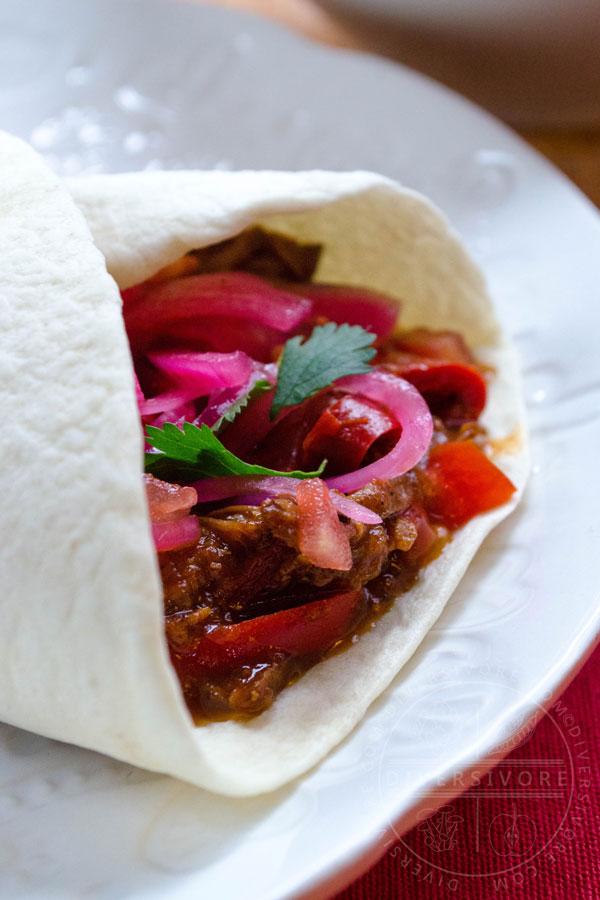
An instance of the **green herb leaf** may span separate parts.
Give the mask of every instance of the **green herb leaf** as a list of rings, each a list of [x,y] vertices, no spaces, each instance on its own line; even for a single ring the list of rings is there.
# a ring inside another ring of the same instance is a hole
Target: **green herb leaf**
[[[153,452],[145,452],[145,472],[149,473],[162,480],[179,483],[184,483],[198,480],[203,475],[193,463],[187,463],[175,460],[163,453]]]
[[[252,475],[285,476],[303,479],[321,476],[327,460],[322,462],[318,470],[312,472],[294,471],[280,471],[244,462],[228,450],[208,426],[204,424],[199,428],[191,423],[185,422],[182,429],[171,423],[165,423],[162,429],[154,426],[146,426],[147,441],[161,453],[146,453],[146,470],[156,474],[177,471],[186,473],[188,480],[201,477],[215,477],[235,475]]]
[[[271,408],[270,416],[272,421],[284,407],[299,404],[343,376],[367,373],[372,369],[367,363],[377,351],[371,346],[376,337],[361,327],[329,322],[325,325],[315,327],[310,337],[303,344],[300,336],[292,338],[286,342],[280,362],[275,396]]]
[[[256,381],[250,390],[244,394],[231,404],[222,416],[211,426],[211,430],[217,435],[226,423],[231,423],[239,413],[243,409],[253,400],[261,396],[272,388],[271,384],[267,379],[262,379]]]

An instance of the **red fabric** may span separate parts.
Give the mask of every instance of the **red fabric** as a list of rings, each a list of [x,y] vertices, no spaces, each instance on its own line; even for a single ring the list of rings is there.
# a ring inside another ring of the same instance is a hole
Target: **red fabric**
[[[598,755],[600,740],[600,652],[598,648],[563,695],[533,730],[521,735],[521,744],[499,765],[458,798],[419,825],[389,849],[384,858],[365,875],[337,896],[336,900],[441,900],[454,897],[460,900],[572,900],[597,900],[600,896],[600,817]]]

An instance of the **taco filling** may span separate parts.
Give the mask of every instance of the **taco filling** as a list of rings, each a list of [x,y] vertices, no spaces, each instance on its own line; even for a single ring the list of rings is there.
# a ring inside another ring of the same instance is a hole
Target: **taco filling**
[[[146,282],[123,291],[124,315],[138,381],[138,402],[147,440],[145,484],[163,585],[166,631],[171,658],[195,721],[255,716],[269,707],[279,692],[330,653],[344,649],[416,583],[421,571],[468,520],[508,501],[516,488],[491,460],[487,432],[478,422],[486,402],[486,382],[494,373],[479,364],[459,333],[424,329],[397,331],[398,301],[369,290],[311,282],[322,248],[255,227],[219,244],[190,253]]]

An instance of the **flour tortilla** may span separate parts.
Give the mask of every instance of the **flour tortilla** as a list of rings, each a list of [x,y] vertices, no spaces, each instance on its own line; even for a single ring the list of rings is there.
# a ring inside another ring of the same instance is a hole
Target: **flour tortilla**
[[[522,489],[528,468],[516,361],[494,318],[482,278],[441,215],[424,198],[371,173],[188,172],[127,174],[60,183],[25,144],[0,134],[0,373],[3,392],[1,546],[3,625],[0,634],[0,719],[228,795],[250,795],[274,789],[311,768],[350,732],[412,654],[437,617],[487,532],[514,508]],[[512,436],[511,451],[496,460],[520,490],[512,502],[469,523],[424,572],[419,584],[349,650],[316,666],[278,698],[270,710],[246,724],[230,721],[194,728],[169,661],[163,632],[161,588],[141,480],[142,440],[118,289],[137,283],[187,251],[222,240],[257,222],[297,238],[323,242],[325,249],[316,278],[377,288],[403,300],[402,324],[458,329],[497,371],[484,420],[494,437]]]

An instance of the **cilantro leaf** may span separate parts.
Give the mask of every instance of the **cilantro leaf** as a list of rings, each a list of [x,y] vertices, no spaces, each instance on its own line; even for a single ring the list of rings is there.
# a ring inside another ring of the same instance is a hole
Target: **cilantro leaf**
[[[343,376],[367,373],[372,369],[367,363],[377,351],[371,346],[376,337],[359,326],[329,322],[325,325],[315,327],[310,337],[302,343],[300,335],[286,341],[280,363],[275,395],[271,408],[270,416],[272,421],[284,407],[299,404]]]
[[[145,464],[144,471],[153,475],[161,480],[182,483],[190,482],[200,479],[202,475],[198,468],[192,463],[187,463],[175,460],[163,453],[155,452],[145,452]]]
[[[211,426],[211,430],[217,435],[224,425],[232,422],[241,410],[245,408],[252,400],[256,399],[272,388],[271,383],[265,379],[261,379],[256,381],[250,389],[231,404],[219,419]]]
[[[162,429],[154,426],[146,426],[147,440],[161,453],[146,453],[146,470],[153,473],[170,471],[185,472],[189,480],[201,477],[215,477],[235,475],[262,475],[294,477],[301,479],[317,477],[322,473],[327,461],[322,462],[318,470],[312,472],[294,471],[280,471],[244,462],[228,450],[208,426],[204,424],[199,428],[191,423],[185,422],[182,429],[171,423],[165,423]]]

